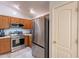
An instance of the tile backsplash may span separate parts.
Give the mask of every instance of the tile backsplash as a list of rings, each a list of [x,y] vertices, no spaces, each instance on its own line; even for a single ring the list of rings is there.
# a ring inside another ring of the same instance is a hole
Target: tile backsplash
[[[18,28],[9,28],[11,29],[6,29],[4,30],[5,34],[5,35],[9,35],[9,33],[13,33],[15,31],[21,31],[25,34],[26,33],[30,33],[30,29],[26,29]]]

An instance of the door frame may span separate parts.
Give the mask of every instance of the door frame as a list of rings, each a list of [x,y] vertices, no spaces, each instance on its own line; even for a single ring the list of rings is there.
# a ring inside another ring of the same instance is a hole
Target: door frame
[[[77,40],[78,38],[77,43],[78,43],[77,48],[78,50],[77,49],[78,52],[77,53],[78,59],[79,57],[79,2],[77,2]]]

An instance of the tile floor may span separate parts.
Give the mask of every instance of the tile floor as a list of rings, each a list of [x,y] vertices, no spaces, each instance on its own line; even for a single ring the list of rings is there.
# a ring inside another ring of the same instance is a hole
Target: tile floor
[[[27,47],[23,49],[15,52],[2,55],[0,55],[0,58],[34,58],[32,55],[32,49],[28,47]]]

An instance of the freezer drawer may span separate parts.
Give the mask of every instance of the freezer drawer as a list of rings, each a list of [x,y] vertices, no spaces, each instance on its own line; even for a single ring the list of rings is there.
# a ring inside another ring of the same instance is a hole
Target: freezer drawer
[[[44,58],[45,56],[45,52],[44,48],[41,47],[34,44],[33,43],[32,51],[32,55],[36,58]]]

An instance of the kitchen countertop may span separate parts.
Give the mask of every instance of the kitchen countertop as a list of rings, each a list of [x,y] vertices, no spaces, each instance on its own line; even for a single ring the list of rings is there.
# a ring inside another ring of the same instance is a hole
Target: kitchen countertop
[[[24,34],[24,36],[32,36],[32,34]]]
[[[11,37],[9,36],[3,36],[5,37],[0,37],[0,39],[9,38]]]
[[[11,38],[11,36],[7,35],[8,36],[0,37],[0,39],[8,38]],[[24,34],[24,36],[32,36],[32,34]]]

